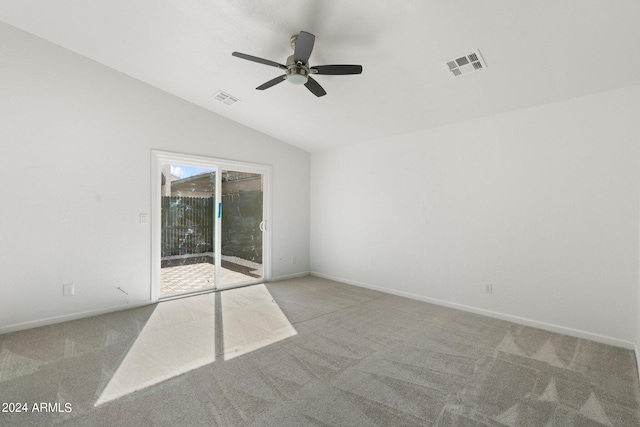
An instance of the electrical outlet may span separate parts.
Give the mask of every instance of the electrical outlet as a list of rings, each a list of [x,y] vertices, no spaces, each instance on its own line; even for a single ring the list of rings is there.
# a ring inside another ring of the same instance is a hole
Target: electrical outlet
[[[68,283],[70,284],[64,284],[63,287],[63,296],[73,296],[75,293],[74,284],[72,283]]]
[[[485,293],[490,294],[492,294],[492,284],[486,284],[485,287]]]

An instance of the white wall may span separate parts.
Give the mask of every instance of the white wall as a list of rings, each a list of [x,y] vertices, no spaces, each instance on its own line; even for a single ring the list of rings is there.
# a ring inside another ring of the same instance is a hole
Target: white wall
[[[640,86],[484,118],[422,132],[401,135],[365,145],[352,146],[311,155],[311,268],[313,273],[426,300],[432,300],[551,329],[631,347],[637,337],[639,233],[639,198]],[[484,294],[485,284],[493,284],[493,295]]]
[[[2,182],[0,186],[0,293],[0,332],[63,319],[73,315],[111,309],[126,303],[126,296],[115,289],[119,286],[129,291],[132,305],[150,300],[150,226],[139,224],[139,213],[150,213],[150,169],[152,149],[171,151],[272,165],[273,169],[272,268],[273,278],[308,272],[309,268],[309,154],[303,151],[237,124],[101,65],[0,22],[0,158]],[[62,297],[63,283],[75,283],[76,296]],[[291,255],[297,255],[297,264],[291,264]]]

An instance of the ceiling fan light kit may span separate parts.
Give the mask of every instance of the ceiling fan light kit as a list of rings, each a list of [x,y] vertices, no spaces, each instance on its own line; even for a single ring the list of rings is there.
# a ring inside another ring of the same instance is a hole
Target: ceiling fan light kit
[[[301,30],[300,33],[291,37],[290,42],[294,54],[288,57],[285,65],[265,59],[233,51],[232,55],[247,60],[279,68],[285,71],[285,74],[277,77],[257,87],[256,90],[265,90],[285,80],[296,85],[305,85],[309,91],[318,97],[326,95],[326,92],[318,82],[309,75],[312,74],[338,75],[359,74],[362,72],[362,65],[323,65],[310,67],[308,63],[315,41],[315,35]]]
[[[293,54],[287,58],[286,80],[291,83],[299,85],[302,84],[306,84],[308,80],[308,76],[310,73],[308,66],[296,63]]]

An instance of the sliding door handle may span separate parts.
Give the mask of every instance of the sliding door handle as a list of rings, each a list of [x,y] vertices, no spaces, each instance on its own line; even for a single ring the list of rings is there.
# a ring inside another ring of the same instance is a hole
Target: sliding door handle
[[[265,232],[266,230],[266,225],[265,221],[261,221],[259,226],[260,230],[260,231]]]

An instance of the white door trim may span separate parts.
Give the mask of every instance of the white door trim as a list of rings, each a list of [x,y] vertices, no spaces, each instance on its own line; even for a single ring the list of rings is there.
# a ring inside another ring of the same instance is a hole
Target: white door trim
[[[152,302],[157,302],[160,297],[161,238],[161,165],[165,163],[180,163],[197,166],[214,168],[216,171],[227,170],[262,174],[264,178],[264,189],[263,220],[266,225],[263,235],[263,282],[271,279],[271,233],[269,228],[271,213],[271,166],[246,162],[195,155],[156,150],[151,150],[151,262],[151,273],[150,296]],[[219,204],[222,196],[216,192],[215,215],[218,215]],[[217,183],[216,188],[220,188],[221,174],[217,172],[216,177]],[[217,227],[215,236],[220,236],[220,231]],[[216,265],[218,265],[220,257],[216,256]],[[216,221],[216,226],[219,227],[219,221]]]

